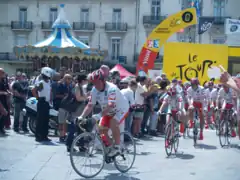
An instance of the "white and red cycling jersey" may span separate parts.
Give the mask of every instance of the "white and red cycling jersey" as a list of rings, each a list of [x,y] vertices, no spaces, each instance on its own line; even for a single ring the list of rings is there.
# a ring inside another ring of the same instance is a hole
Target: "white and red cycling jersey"
[[[189,104],[189,105],[192,104],[193,106],[198,108],[202,108],[206,107],[207,103],[206,105],[206,95],[205,90],[202,86],[198,86],[197,89],[194,90],[192,87],[189,87],[187,90],[187,96]],[[193,105],[192,103],[193,101]]]
[[[95,105],[97,101],[100,105],[102,110],[103,110],[110,104],[108,103],[112,103],[115,105],[114,106],[109,112],[107,115],[108,116],[107,118],[109,119],[114,117],[118,122],[120,122],[125,119],[129,109],[129,104],[127,100],[121,92],[119,88],[115,85],[113,83],[107,82],[106,81],[105,88],[103,91],[98,91],[94,86],[93,88],[90,95],[89,104]]]
[[[214,107],[215,105],[216,107],[216,103],[218,92],[216,88],[211,89],[207,88],[205,91],[206,97],[207,102],[208,100],[208,105],[211,106],[213,102]]]
[[[218,93],[217,100],[218,103],[221,103],[223,109],[228,108],[235,107],[236,103],[236,96],[234,92],[230,87],[227,93],[224,89],[225,88],[221,88]]]
[[[184,107],[183,100],[182,96],[180,94],[176,94],[178,95],[172,96],[166,95],[164,98],[163,102],[166,102],[169,108],[168,107],[168,111],[185,111]]]

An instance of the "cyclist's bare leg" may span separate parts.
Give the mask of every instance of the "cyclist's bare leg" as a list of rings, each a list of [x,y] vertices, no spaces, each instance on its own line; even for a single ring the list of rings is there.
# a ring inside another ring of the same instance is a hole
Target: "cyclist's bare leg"
[[[113,156],[118,155],[116,154],[120,153],[120,128],[118,122],[113,118],[112,120],[111,118],[110,125],[110,129],[112,130],[112,134],[114,141],[114,147],[113,147],[108,155],[112,157]]]
[[[110,124],[110,128],[112,131],[113,138],[115,143],[115,145],[119,145],[120,143],[120,130],[118,122],[114,119],[111,119]]]
[[[203,131],[204,127],[204,117],[203,110],[198,108],[198,112],[200,121],[200,130]]]
[[[104,137],[103,139],[102,137],[103,141],[107,141],[103,143],[107,143],[104,145],[112,145],[112,143],[111,138],[110,138],[108,133],[109,129],[109,128],[103,126],[102,125],[99,129],[101,135],[104,135]]]

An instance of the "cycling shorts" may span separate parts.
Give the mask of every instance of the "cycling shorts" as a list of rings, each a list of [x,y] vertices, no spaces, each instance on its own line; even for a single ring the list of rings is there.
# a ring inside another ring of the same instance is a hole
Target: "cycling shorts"
[[[229,110],[233,108],[233,104],[230,104],[228,103],[226,104],[224,109],[225,109]]]
[[[202,102],[193,102],[193,107],[198,109],[202,109]]]
[[[113,118],[114,119],[120,124],[118,125],[122,124],[128,115],[128,111],[120,111],[118,112],[113,116],[109,115],[107,115],[102,117],[100,121],[100,125],[106,127],[110,128],[110,122]]]

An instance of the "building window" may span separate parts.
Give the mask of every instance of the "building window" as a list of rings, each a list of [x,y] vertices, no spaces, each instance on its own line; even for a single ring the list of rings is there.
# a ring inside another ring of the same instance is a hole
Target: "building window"
[[[24,46],[28,44],[27,41],[27,36],[25,35],[16,35],[16,46]]]
[[[224,37],[215,37],[213,38],[212,39],[212,43],[215,44],[225,44],[226,38]]]
[[[19,19],[20,23],[23,27],[22,28],[24,27],[24,24],[27,20],[27,8],[20,8],[19,11]]]
[[[220,15],[220,17],[224,16],[225,12],[225,1],[223,0],[214,0],[214,6],[213,4],[214,8],[213,6],[214,10],[214,15],[215,17],[219,17]]]
[[[57,20],[58,14],[58,9],[56,8],[50,8],[50,22],[55,22],[56,18]]]
[[[80,18],[81,22],[89,22],[89,9],[81,9]]]
[[[89,45],[89,37],[87,36],[79,36],[78,39],[80,41],[87,45]]]
[[[120,23],[121,22],[121,18],[122,10],[120,9],[113,9],[113,23]]]
[[[156,17],[160,17],[160,10],[161,0],[152,0],[151,5],[151,16]]]
[[[118,60],[118,59],[120,55],[121,40],[120,38],[112,38],[111,41],[111,52],[112,60]]]

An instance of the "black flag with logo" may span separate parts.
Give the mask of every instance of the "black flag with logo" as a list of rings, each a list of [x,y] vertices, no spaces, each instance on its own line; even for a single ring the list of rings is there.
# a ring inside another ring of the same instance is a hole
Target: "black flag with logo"
[[[200,17],[199,20],[198,30],[198,34],[202,34],[210,29],[213,23],[214,19],[214,17]]]

